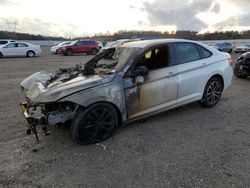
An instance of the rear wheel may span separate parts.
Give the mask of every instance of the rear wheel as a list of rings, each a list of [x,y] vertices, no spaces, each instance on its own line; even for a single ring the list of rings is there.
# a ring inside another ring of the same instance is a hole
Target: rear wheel
[[[245,78],[249,75],[248,74],[244,72],[241,70],[240,71],[240,66],[242,66],[238,63],[236,63],[234,70],[234,75],[239,78]]]
[[[3,56],[1,52],[0,53],[0,58]]]
[[[35,56],[35,52],[31,50],[29,51],[28,51],[26,55],[28,56],[26,57],[34,57]]]
[[[107,103],[97,103],[88,107],[87,109],[83,110],[82,109],[77,112],[76,116],[71,125],[71,133],[73,140],[74,140],[79,144],[93,144],[107,139],[113,135],[118,125],[118,116],[115,108],[111,105]]]
[[[223,88],[222,80],[220,78],[216,77],[212,77],[207,83],[204,91],[202,100],[199,103],[204,107],[205,107],[209,108],[214,106],[218,103],[220,99],[222,94]]]

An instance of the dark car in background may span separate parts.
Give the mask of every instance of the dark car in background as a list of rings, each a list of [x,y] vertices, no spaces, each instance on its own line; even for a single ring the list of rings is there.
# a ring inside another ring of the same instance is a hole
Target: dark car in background
[[[248,52],[243,54],[237,59],[237,61],[234,69],[234,73],[236,77],[241,78],[245,78],[249,76],[250,76],[250,52]]]
[[[222,42],[224,43],[216,43],[214,46],[214,48],[222,52],[226,52],[231,54],[233,52],[233,48],[232,44],[227,42]]]
[[[93,40],[78,40],[73,42],[69,45],[66,45],[59,48],[59,52],[64,55],[71,56],[76,53],[85,53],[95,55],[99,52],[99,46],[97,41]]]

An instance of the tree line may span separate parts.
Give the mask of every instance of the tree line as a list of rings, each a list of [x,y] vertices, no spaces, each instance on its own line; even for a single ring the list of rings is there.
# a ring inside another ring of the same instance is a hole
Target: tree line
[[[221,32],[205,33],[201,34],[195,31],[178,31],[174,32],[146,31],[131,31],[121,30],[112,34],[108,33],[104,34],[100,33],[90,37],[80,37],[83,38],[87,38],[94,39],[102,41],[111,41],[120,39],[135,38],[151,39],[170,38],[180,38],[194,40],[216,40],[221,39],[219,40],[236,39],[250,39],[250,30],[244,31],[227,31]],[[79,37],[77,38],[72,38],[58,37],[38,35],[31,34],[25,33],[20,33],[5,31],[0,31],[0,39],[4,39],[27,40],[59,40],[57,41],[66,40],[73,40],[80,39]]]

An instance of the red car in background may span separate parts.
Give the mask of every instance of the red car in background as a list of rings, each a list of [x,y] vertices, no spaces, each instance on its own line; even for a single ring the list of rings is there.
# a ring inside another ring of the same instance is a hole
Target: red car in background
[[[85,53],[95,55],[97,54],[99,50],[99,46],[97,41],[93,40],[76,40],[78,41],[74,41],[69,45],[63,46],[59,48],[60,53],[64,55],[71,56],[75,53]]]

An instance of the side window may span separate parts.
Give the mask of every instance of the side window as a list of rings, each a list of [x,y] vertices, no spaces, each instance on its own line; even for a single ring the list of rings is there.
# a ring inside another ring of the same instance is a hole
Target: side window
[[[27,47],[29,46],[23,43],[17,43],[17,47]]]
[[[136,66],[135,64],[135,69],[140,66],[144,66],[148,68],[149,70],[153,70],[157,69],[164,68],[170,65],[170,58],[169,51],[168,47],[164,45],[165,46],[161,46],[153,48],[145,52],[137,61]]]
[[[199,45],[196,45],[199,50],[201,54],[202,58],[208,58],[212,56],[212,53],[210,51]]]
[[[11,43],[7,45],[6,44],[6,48],[15,48],[16,47],[16,43]]]
[[[81,41],[79,41],[75,43],[75,46],[80,46],[81,45]]]
[[[84,46],[88,45],[88,42],[86,41],[81,41],[81,45]]]
[[[198,50],[195,46],[194,44],[190,43],[177,43],[176,42],[175,47],[176,63],[179,64],[187,63],[190,62],[195,61],[201,59],[200,54]]]

